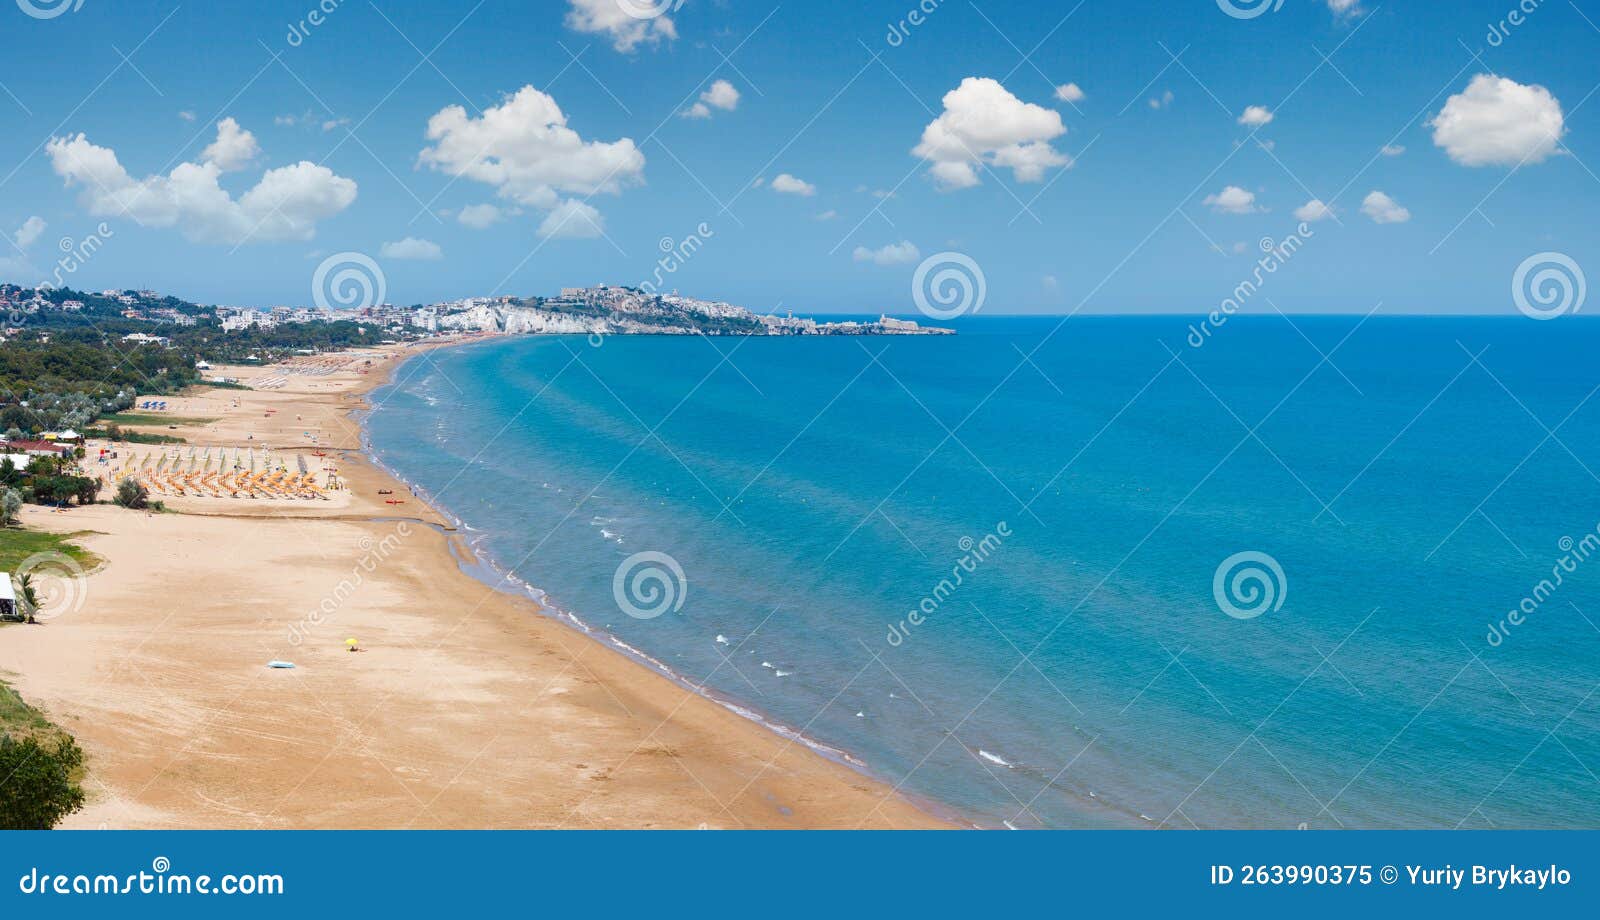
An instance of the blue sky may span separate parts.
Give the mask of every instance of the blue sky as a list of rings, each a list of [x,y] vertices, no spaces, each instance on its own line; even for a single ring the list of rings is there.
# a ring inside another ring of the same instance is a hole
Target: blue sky
[[[691,0],[653,20],[613,16],[618,0],[426,3],[344,0],[290,41],[316,0],[219,4],[92,0],[47,19],[28,15],[64,0],[4,0],[7,65],[0,73],[0,226],[14,243],[0,251],[0,275],[27,282],[49,274],[63,238],[78,241],[104,221],[114,234],[72,279],[73,287],[149,287],[211,304],[310,304],[312,272],[327,254],[357,250],[378,261],[394,303],[649,280],[663,241],[710,231],[670,282],[686,293],[799,312],[912,312],[911,276],[925,257],[956,250],[982,268],[988,313],[1209,312],[1252,272],[1261,241],[1296,233],[1296,210],[1317,198],[1332,210],[1260,295],[1290,312],[1512,313],[1512,273],[1528,255],[1555,250],[1596,267],[1600,105],[1590,100],[1600,79],[1600,4],[1545,0],[1491,44],[1489,30],[1519,6],[1516,0],[1451,3],[1291,0],[1251,18],[1230,17],[1217,2],[1020,3]],[[112,154],[130,182],[218,165],[215,186],[166,183],[131,200],[88,158]],[[275,189],[295,185],[294,220],[244,202],[270,171]],[[951,93],[975,77],[949,113],[957,143],[921,145]],[[977,182],[940,183],[914,148]],[[551,100],[566,119],[567,147],[544,133]],[[428,137],[430,119],[455,105],[462,111],[438,137]],[[1549,125],[1553,106],[1560,136],[1544,145],[1530,125]],[[922,7],[930,10],[891,43],[891,27]],[[1250,105],[1271,112],[1264,125],[1242,117]],[[511,163],[474,158],[483,149],[504,150]],[[500,219],[476,228],[460,218],[493,213]],[[1061,101],[1056,88],[1072,83],[1083,98]]]

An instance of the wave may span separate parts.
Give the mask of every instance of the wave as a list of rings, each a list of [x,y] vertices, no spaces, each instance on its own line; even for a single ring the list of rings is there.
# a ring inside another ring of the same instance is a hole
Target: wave
[[[998,755],[989,752],[985,750],[980,749],[976,752],[980,758],[1009,769],[1013,769],[1014,765]]]

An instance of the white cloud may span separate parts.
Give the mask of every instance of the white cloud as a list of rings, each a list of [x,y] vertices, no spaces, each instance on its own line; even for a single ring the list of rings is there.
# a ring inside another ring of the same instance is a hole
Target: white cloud
[[[1327,0],[1327,6],[1336,17],[1347,18],[1359,15],[1364,11],[1360,6],[1360,0]]]
[[[330,132],[338,128],[346,126],[350,124],[350,118],[340,118],[324,120],[321,124],[322,131],[326,132]]]
[[[1150,108],[1158,110],[1170,106],[1175,97],[1173,93],[1170,89],[1164,91],[1162,95],[1158,97],[1152,97],[1147,101]]]
[[[178,117],[183,120],[188,122],[192,122],[196,120],[196,115],[193,111],[186,110],[178,112]]]
[[[1267,107],[1258,105],[1251,105],[1246,107],[1237,121],[1240,125],[1255,127],[1263,126],[1271,122],[1276,117]]]
[[[924,129],[921,140],[911,153],[931,161],[930,173],[940,188],[946,190],[969,187],[980,184],[975,167],[981,164],[1011,168],[1018,182],[1038,182],[1048,168],[1070,166],[1070,158],[1055,150],[1049,142],[1067,132],[1058,112],[1020,100],[992,78],[968,77],[942,98],[944,111]]]
[[[1441,111],[1429,123],[1434,130],[1433,141],[1457,163],[1468,166],[1505,165],[1513,166],[1541,162],[1556,151],[1558,141],[1564,132],[1564,117],[1559,103],[1544,86],[1519,84],[1507,78],[1481,73],[1472,79],[1464,92],[1449,97]]]
[[[817,188],[812,184],[804,181],[788,173],[782,173],[771,180],[770,187],[776,192],[806,196],[811,196],[815,194]]]
[[[1374,190],[1367,195],[1363,201],[1361,211],[1378,224],[1404,223],[1410,219],[1411,213],[1382,191]]]
[[[639,17],[628,12],[632,6],[646,11],[652,7],[643,0],[569,0],[570,9],[565,18],[566,25],[573,30],[586,33],[609,35],[617,52],[631,53],[641,44],[655,44],[665,39],[670,41],[677,37],[674,20],[664,12],[652,17]]]
[[[1087,98],[1085,93],[1074,81],[1056,87],[1055,96],[1060,102],[1075,103]]]
[[[70,186],[82,186],[79,202],[92,215],[102,217],[130,217],[143,226],[176,227],[192,241],[234,244],[250,241],[306,240],[314,237],[317,222],[343,212],[356,198],[358,184],[308,160],[266,171],[256,185],[235,199],[218,184],[224,163],[236,164],[247,149],[255,150],[254,138],[248,132],[226,129],[222,123],[217,141],[206,148],[205,163],[181,163],[167,175],[153,175],[137,181],[122,167],[114,150],[89,143],[84,134],[53,138],[46,147],[53,168]]]
[[[14,282],[37,275],[37,269],[33,266],[24,251],[36,241],[46,228],[45,220],[37,216],[30,216],[11,236],[11,241],[17,251],[0,250],[0,281]]]
[[[418,161],[448,174],[473,179],[494,187],[502,198],[554,214],[560,208],[565,216],[544,223],[546,227],[562,228],[559,235],[572,236],[575,227],[573,202],[562,200],[567,195],[619,194],[625,187],[643,183],[644,156],[629,137],[612,142],[586,141],[567,125],[567,118],[552,97],[527,85],[502,103],[472,118],[460,104],[446,107],[429,118],[426,136],[432,144],[421,151]],[[589,222],[599,227],[599,213],[587,204],[583,210],[595,219]]]
[[[1238,214],[1248,214],[1256,211],[1255,194],[1240,187],[1231,185],[1203,199],[1203,203],[1219,213]]]
[[[215,140],[202,151],[202,162],[215,164],[221,171],[234,171],[243,168],[259,154],[260,148],[255,136],[250,132],[241,128],[235,119],[229,117],[218,123],[218,134]]]
[[[431,241],[408,236],[399,241],[383,243],[380,250],[383,257],[387,259],[436,261],[444,257],[441,248]]]
[[[30,247],[42,234],[47,226],[46,222],[38,216],[30,216],[14,234],[13,241],[16,247],[24,250]]]
[[[457,216],[458,221],[462,224],[475,229],[484,229],[501,220],[503,215],[501,209],[494,205],[485,203],[466,206],[461,209]]]
[[[869,262],[879,265],[905,264],[916,261],[920,256],[920,252],[916,246],[908,241],[889,244],[875,250],[857,246],[853,253],[854,260],[858,262]]]
[[[838,216],[837,211],[830,209],[816,215],[815,219],[821,221],[833,220]]]
[[[728,80],[720,79],[714,82],[711,87],[700,95],[700,100],[709,106],[726,111],[733,111],[737,106],[740,96],[739,92]]]
[[[736,108],[740,98],[740,92],[726,79],[718,79],[708,89],[700,94],[699,100],[689,108],[680,113],[681,117],[695,119],[707,119],[711,117],[713,109],[732,111]]]
[[[579,200],[564,200],[548,213],[538,229],[539,236],[546,238],[561,238],[584,239],[597,238],[603,234],[604,221],[598,210]]]
[[[1380,154],[1387,157],[1394,157],[1402,155],[1407,148],[1403,145],[1387,144],[1380,148]]]
[[[1333,210],[1322,201],[1314,198],[1294,210],[1293,214],[1296,219],[1303,222],[1316,222],[1333,216]]]

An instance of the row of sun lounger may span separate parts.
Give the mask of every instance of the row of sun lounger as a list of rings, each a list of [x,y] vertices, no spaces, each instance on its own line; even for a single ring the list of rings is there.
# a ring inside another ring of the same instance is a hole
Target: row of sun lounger
[[[317,485],[316,474],[308,471],[305,457],[296,455],[299,472],[291,473],[285,464],[269,456],[258,457],[254,451],[245,452],[235,451],[230,459],[225,450],[213,458],[208,450],[198,457],[192,448],[187,455],[163,451],[141,455],[131,454],[108,476],[111,486],[130,475],[154,494],[182,496],[312,499],[327,499],[327,487]]]

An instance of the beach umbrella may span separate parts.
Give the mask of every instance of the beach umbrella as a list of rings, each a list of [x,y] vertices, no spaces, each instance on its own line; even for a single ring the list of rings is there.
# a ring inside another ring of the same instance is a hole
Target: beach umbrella
[[[359,643],[357,639],[352,637],[346,639],[345,643],[349,648],[353,650],[357,648]]]

